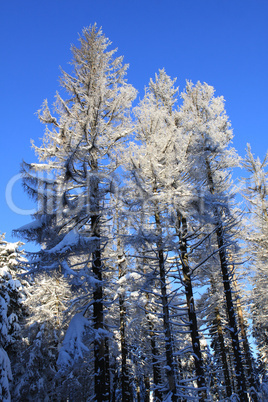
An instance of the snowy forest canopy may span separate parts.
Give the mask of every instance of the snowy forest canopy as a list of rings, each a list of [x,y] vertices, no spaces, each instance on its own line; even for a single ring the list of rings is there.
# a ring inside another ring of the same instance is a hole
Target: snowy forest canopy
[[[263,161],[254,156],[248,144],[245,158],[240,157],[232,146],[233,131],[225,109],[224,98],[215,96],[214,88],[206,84],[188,82],[180,94],[175,81],[162,69],[150,81],[143,98],[133,107],[138,92],[126,80],[127,67],[96,24],[83,30],[79,47],[72,46],[72,75],[62,70],[61,83],[64,95],[56,94],[53,111],[46,100],[38,113],[39,119],[46,126],[42,145],[33,144],[39,163],[22,163],[23,186],[38,207],[31,223],[13,231],[25,242],[36,242],[40,251],[23,253],[21,242],[11,243],[0,237],[0,400],[5,401],[135,402],[164,401],[267,401],[268,324],[267,320],[268,300],[267,258],[268,254],[267,177],[268,153]],[[231,178],[235,167],[242,167],[247,177],[235,184]],[[244,201],[238,206],[237,194],[242,195]]]

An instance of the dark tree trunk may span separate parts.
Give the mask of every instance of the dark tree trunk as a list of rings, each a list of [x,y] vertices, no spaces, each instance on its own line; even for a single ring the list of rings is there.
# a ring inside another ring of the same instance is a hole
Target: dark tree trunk
[[[220,263],[225,296],[227,308],[227,312],[229,324],[229,330],[232,342],[232,346],[234,355],[235,371],[238,389],[238,393],[240,398],[240,402],[248,402],[247,392],[242,360],[241,356],[241,352],[238,334],[238,330],[236,321],[234,305],[232,295],[231,282],[226,254],[226,244],[224,240],[224,232],[222,222],[218,210],[215,205],[213,208],[216,230],[217,242],[219,253]],[[214,186],[212,174],[209,162],[210,161],[206,160],[207,174],[208,181],[209,187],[211,194],[214,194]]]
[[[148,376],[145,376],[144,379],[145,393],[144,398],[144,402],[150,402],[150,380]]]
[[[121,381],[122,397],[122,401],[132,402],[133,398],[129,373],[127,363],[128,350],[127,346],[126,337],[126,315],[125,296],[120,291],[119,298],[119,303],[120,325],[120,333],[121,355]],[[117,230],[117,246],[118,262],[118,271],[119,279],[125,275],[125,258],[120,239],[120,233],[118,213],[118,207],[116,208]]]
[[[178,379],[178,383],[181,384],[183,383],[184,375],[184,371],[180,357],[177,357],[177,367]],[[187,402],[187,399],[181,397],[178,401],[179,402]],[[185,395],[185,388],[180,388],[181,392]]]
[[[140,386],[138,382],[137,389],[137,402],[143,402],[141,401],[141,397]],[[121,401],[123,402],[123,400]]]
[[[158,402],[162,401],[162,392],[160,391],[161,383],[161,372],[159,360],[159,356],[157,344],[154,324],[149,314],[152,313],[152,308],[150,305],[150,298],[149,293],[146,293],[146,302],[145,309],[146,317],[148,325],[150,342],[152,358],[153,383],[153,388],[154,402]],[[143,273],[145,276],[147,272],[145,267],[146,263],[145,251],[143,249],[143,264],[144,268]]]
[[[110,363],[110,354],[109,341],[107,337],[105,340],[105,365],[106,363],[105,370],[106,380],[105,385],[106,383],[107,397],[110,402],[111,400],[111,382]]]
[[[94,356],[95,378],[95,398],[97,402],[103,402],[108,400],[107,383],[106,384],[107,376],[106,370],[107,358],[106,343],[102,333],[100,336],[97,336],[94,341]],[[102,269],[100,248],[98,247],[93,253],[93,271],[95,278],[99,281],[96,285],[93,294],[93,301],[94,327],[96,334],[100,330],[102,331],[104,327],[103,302],[102,275]],[[93,216],[92,218],[93,225],[95,220]]]
[[[224,380],[225,381],[226,393],[227,397],[230,397],[232,394],[231,382],[230,380],[229,371],[226,354],[225,346],[224,341],[223,330],[221,322],[221,319],[218,306],[215,309],[215,317],[219,342],[220,348],[220,354],[223,366]]]
[[[118,377],[118,370],[117,365],[115,360],[112,365],[110,369],[111,371],[112,380],[111,387],[111,402],[116,402],[116,394],[118,387],[119,378]]]
[[[169,305],[167,293],[166,277],[166,273],[164,259],[164,253],[162,239],[162,231],[159,213],[156,210],[155,215],[155,221],[157,230],[158,238],[157,246],[158,250],[158,258],[160,279],[161,297],[162,306],[163,312],[164,332],[165,340],[165,346],[167,366],[166,372],[168,380],[169,388],[172,394],[172,401],[174,402],[178,400],[176,388],[176,380],[174,366],[174,360],[172,346],[172,338],[170,325],[169,310]]]
[[[254,363],[252,359],[252,355],[249,344],[247,334],[246,328],[244,320],[243,312],[241,304],[239,297],[238,297],[236,302],[237,306],[238,316],[238,323],[240,328],[243,348],[244,350],[247,367],[246,366],[247,377],[249,381],[250,387],[252,388],[251,397],[254,402],[258,402],[258,397],[256,396],[259,385],[257,377],[254,376],[255,370]],[[237,286],[236,277],[234,273],[234,280],[233,280],[235,292],[237,293]]]
[[[127,358],[128,352],[126,343],[125,326],[125,317],[126,313],[124,296],[120,294],[119,298],[120,318],[120,332],[121,354],[122,358],[121,363],[122,387],[122,400],[127,402],[131,402],[133,400],[130,385],[130,381],[127,364]]]
[[[192,284],[190,270],[188,259],[187,246],[187,220],[177,211],[177,217],[176,230],[179,237],[180,243],[180,250],[184,285],[187,305],[191,339],[194,356],[195,369],[196,371],[198,388],[198,392],[200,400],[204,400],[207,398],[206,389],[205,377],[203,365],[203,362],[200,344],[200,338],[198,330],[197,320],[194,300]]]
[[[93,293],[93,311],[94,329],[96,334],[94,342],[94,359],[95,381],[95,400],[98,402],[104,402],[109,400],[109,393],[107,381],[109,374],[110,374],[107,369],[107,365],[109,360],[109,353],[107,349],[107,342],[102,332],[104,328],[104,316],[103,295],[102,272],[100,229],[99,195],[99,180],[97,175],[91,175],[89,183],[90,209],[91,209],[91,231],[92,237],[96,239],[94,250],[92,253],[92,270],[94,275],[97,280]],[[91,165],[95,172],[97,172],[97,163],[96,161]]]
[[[221,319],[220,315],[219,308],[216,306],[214,310],[215,314],[215,325],[217,329],[217,335],[219,343],[220,349],[220,356],[222,361],[223,367],[224,378],[226,390],[226,396],[229,397],[232,395],[232,390],[229,372],[229,369],[227,360],[226,349],[224,341],[224,337]],[[211,276],[210,280],[211,282],[211,288],[214,295],[216,291],[216,290],[214,278]]]
[[[153,380],[154,386],[153,390],[154,396],[155,401],[161,401],[162,399],[162,394],[159,388],[160,388],[161,382],[161,372],[159,364],[158,351],[156,342],[156,338],[154,330],[154,325],[151,319],[150,318],[148,312],[147,315],[146,313],[149,330],[150,340],[152,356],[153,376]]]
[[[228,356],[228,363],[230,375],[230,377],[232,389],[236,391],[236,387],[235,380],[236,379],[235,375],[234,360],[232,355],[231,350],[230,350],[227,356]]]

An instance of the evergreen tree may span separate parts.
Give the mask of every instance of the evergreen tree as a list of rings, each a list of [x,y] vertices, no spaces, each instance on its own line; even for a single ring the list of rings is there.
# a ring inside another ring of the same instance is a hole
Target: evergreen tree
[[[10,392],[12,387],[13,377],[12,373],[19,349],[17,345],[21,340],[21,323],[24,313],[23,299],[24,299],[23,289],[19,277],[21,270],[18,266],[25,261],[19,248],[22,244],[21,242],[11,243],[4,240],[4,235],[1,235],[0,240],[0,349],[0,357],[1,361],[0,370],[0,399],[6,402],[11,400]]]

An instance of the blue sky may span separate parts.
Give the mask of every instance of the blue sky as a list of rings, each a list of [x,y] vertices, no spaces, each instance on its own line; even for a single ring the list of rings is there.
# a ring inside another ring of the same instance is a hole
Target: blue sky
[[[217,95],[223,95],[226,100],[226,109],[234,130],[234,144],[240,155],[244,156],[246,143],[250,142],[254,153],[262,158],[268,148],[268,23],[268,0],[80,0],[3,0],[1,4],[0,27],[1,48],[0,59],[0,111],[1,119],[0,152],[0,203],[1,223],[0,232],[6,232],[6,239],[12,241],[11,230],[31,221],[30,216],[14,213],[7,204],[5,194],[7,184],[19,171],[22,159],[32,163],[36,159],[30,143],[32,138],[38,145],[45,129],[35,114],[46,97],[52,105],[55,93],[59,88],[60,65],[63,69],[69,69],[68,64],[71,60],[70,44],[77,44],[77,39],[83,28],[96,23],[118,49],[118,55],[124,55],[125,62],[130,64],[128,80],[139,92],[139,96],[143,97],[144,87],[159,69],[164,67],[169,76],[176,77],[180,90],[184,88],[186,80],[206,82],[215,87]],[[19,181],[14,185],[13,198],[14,204],[21,208],[30,208],[34,206],[23,192]]]

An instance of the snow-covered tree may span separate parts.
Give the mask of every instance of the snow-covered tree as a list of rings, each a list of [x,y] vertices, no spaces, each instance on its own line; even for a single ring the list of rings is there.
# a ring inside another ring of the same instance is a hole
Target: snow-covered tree
[[[186,220],[182,214],[190,214],[192,195],[192,187],[187,177],[190,166],[188,162],[187,149],[189,140],[187,136],[183,137],[181,128],[178,124],[175,107],[178,90],[174,85],[175,81],[170,79],[163,69],[156,75],[155,81],[151,80],[144,98],[135,109],[136,120],[135,131],[139,142],[130,146],[126,164],[132,178],[129,185],[133,188],[132,203],[130,201],[130,210],[133,214],[137,213],[134,238],[138,247],[145,246],[142,258],[150,260],[148,274],[154,287],[148,292],[159,296],[158,306],[162,306],[162,312],[166,357],[166,374],[171,394],[175,401],[184,391],[177,391],[177,363],[174,357],[174,341],[179,323],[175,324],[170,312],[176,310],[174,303],[176,292],[172,291],[171,281],[178,277],[178,264],[169,261],[169,255],[176,254],[183,272],[180,286],[186,294],[189,324],[192,339],[193,353],[197,375],[200,397],[205,398],[206,392],[205,379],[195,312],[189,265],[187,263],[187,251],[182,244],[182,232],[186,240],[185,226]],[[183,314],[176,311],[175,318]],[[184,228],[179,225],[182,219]],[[175,268],[177,272],[172,274]],[[151,317],[154,311],[150,311]]]
[[[23,341],[20,349],[17,355],[19,358],[15,365],[14,398],[19,401],[30,400],[32,401],[55,397],[56,389],[55,379],[58,371],[57,365],[58,351],[63,340],[64,331],[66,327],[64,313],[71,299],[71,291],[66,280],[59,275],[40,273],[33,279],[29,278],[28,285],[25,290],[27,297],[24,306],[27,312],[22,323],[22,331]]]
[[[21,341],[21,322],[24,312],[22,286],[18,276],[21,271],[19,265],[25,261],[19,248],[23,244],[19,242],[11,243],[4,240],[4,235],[1,235],[0,240],[0,358],[1,362],[0,367],[0,399],[4,401],[10,401],[10,391],[13,379],[12,373],[13,369],[13,365],[16,361],[17,352],[20,348],[16,345]]]
[[[43,145],[34,147],[41,163],[24,165],[25,185],[36,198],[42,201],[33,223],[18,230],[21,234],[42,244],[43,248],[37,259],[32,261],[32,269],[58,269],[75,285],[84,289],[84,307],[88,307],[85,314],[91,315],[94,335],[95,397],[96,401],[103,401],[109,398],[108,343],[108,333],[105,326],[105,286],[109,286],[104,279],[105,266],[103,256],[109,237],[109,220],[113,214],[108,205],[110,194],[115,191],[115,173],[118,163],[115,157],[116,150],[130,131],[128,111],[137,92],[125,80],[127,65],[123,65],[123,57],[115,57],[115,50],[108,50],[110,42],[95,25],[83,30],[83,34],[80,38],[80,47],[72,46],[74,75],[62,71],[61,83],[67,94],[67,99],[56,94],[55,116],[51,113],[46,100],[39,114],[40,121],[47,125]],[[77,261],[79,254],[81,259]]]
[[[203,214],[207,215],[215,232],[215,241],[217,245],[219,260],[219,267],[221,272],[227,309],[228,323],[232,343],[238,392],[241,401],[248,401],[247,391],[240,346],[231,282],[232,278],[228,253],[232,244],[231,229],[237,223],[232,209],[230,173],[232,168],[238,165],[239,160],[234,150],[230,146],[233,134],[225,111],[223,97],[214,97],[214,88],[206,84],[197,83],[196,87],[188,81],[186,91],[182,94],[183,100],[183,105],[181,109],[180,123],[185,131],[191,138],[188,151],[194,162],[194,168],[192,172],[192,176],[202,189],[204,200]]]
[[[170,401],[239,399],[243,402],[248,401],[248,393],[257,388],[246,331],[246,326],[236,284],[237,266],[240,261],[237,252],[240,226],[233,200],[231,172],[239,163],[239,158],[231,145],[233,135],[222,97],[215,97],[213,87],[206,84],[187,82],[186,89],[181,95],[183,105],[177,106],[178,89],[163,68],[150,82],[144,97],[132,111],[132,104],[137,92],[126,81],[127,64],[109,48],[110,42],[95,24],[83,30],[79,46],[72,46],[72,71],[61,74],[62,94],[56,93],[53,111],[46,100],[38,114],[40,121],[47,126],[41,146],[33,144],[39,163],[22,163],[24,187],[38,205],[32,221],[14,232],[22,237],[41,246],[39,251],[28,254],[27,269],[24,278],[28,279],[25,306],[27,312],[22,325],[22,339],[19,350],[12,347],[20,337],[21,287],[16,275],[18,243],[12,245],[0,238],[0,314],[1,358],[0,391],[5,401],[10,401],[10,382],[14,382],[12,393],[15,400],[95,401],[99,402]],[[267,300],[265,289],[267,246],[267,156],[263,163],[254,159],[249,148],[244,165],[253,177],[245,193],[250,203],[254,224],[248,236],[254,269],[253,290],[253,326],[262,360],[266,362],[268,354],[268,330],[264,324]],[[256,402],[256,392],[250,396]]]
[[[266,325],[268,312],[267,307],[268,300],[267,293],[267,289],[268,285],[267,278],[268,267],[267,263],[268,249],[268,243],[267,239],[268,233],[268,174],[267,170],[268,162],[268,152],[262,162],[259,157],[255,159],[249,144],[247,146],[247,152],[243,165],[249,174],[244,191],[244,197],[246,198],[249,209],[250,216],[248,220],[248,228],[246,238],[248,245],[249,254],[251,258],[250,263],[252,282],[253,287],[251,296],[252,300],[251,310],[253,322],[253,331],[258,347],[262,368],[266,375],[266,368],[268,361],[268,326]]]

